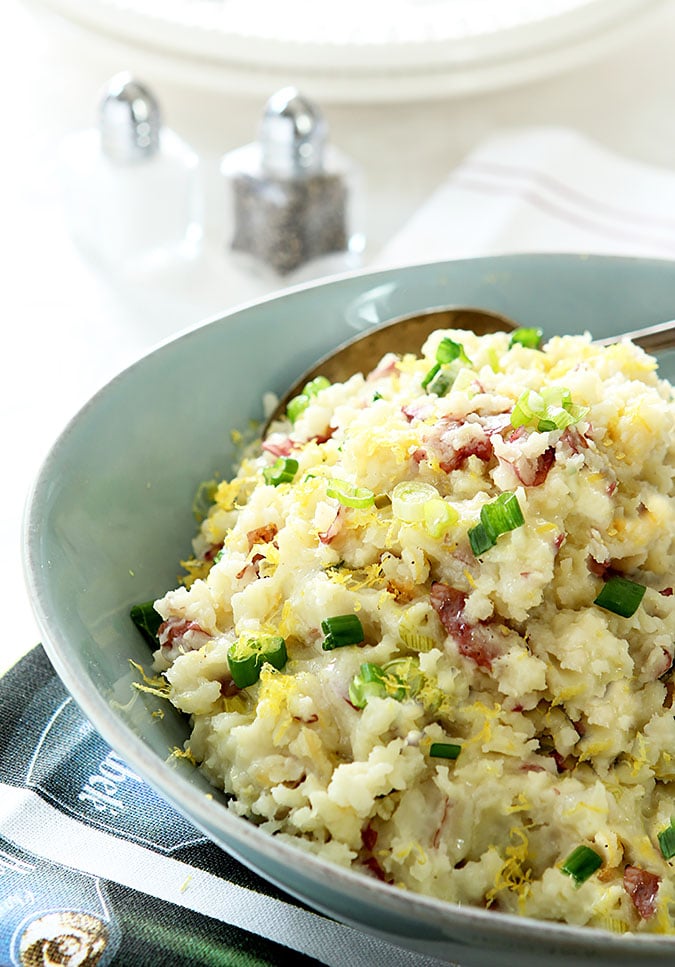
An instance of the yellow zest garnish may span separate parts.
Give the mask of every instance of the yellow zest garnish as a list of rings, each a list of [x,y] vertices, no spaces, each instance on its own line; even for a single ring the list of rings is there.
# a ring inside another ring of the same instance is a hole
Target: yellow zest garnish
[[[167,680],[162,676],[148,676],[141,665],[129,659],[130,664],[142,678],[142,682],[132,682],[132,686],[138,690],[151,694],[164,699],[169,698],[171,693],[171,686]]]
[[[505,859],[495,878],[494,887],[487,892],[485,897],[487,905],[491,906],[499,894],[506,890],[517,894],[522,908],[531,888],[531,869],[525,867],[528,857],[529,841],[524,829],[516,827],[511,830],[512,845],[507,846],[505,850]]]
[[[181,567],[188,573],[179,577],[179,582],[187,588],[191,587],[194,582],[199,579],[205,579],[213,566],[213,561],[208,561],[191,558],[180,562]]]
[[[179,747],[174,747],[171,751],[170,758],[179,759],[185,759],[193,765],[196,766],[198,765],[197,761],[194,756],[189,747],[182,749]]]

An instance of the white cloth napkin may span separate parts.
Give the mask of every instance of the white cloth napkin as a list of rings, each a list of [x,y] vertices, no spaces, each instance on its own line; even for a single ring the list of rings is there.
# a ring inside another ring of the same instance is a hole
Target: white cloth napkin
[[[564,128],[519,128],[499,132],[472,151],[373,261],[378,268],[413,262],[524,252],[571,252],[675,258],[675,172],[623,158],[574,131]]]

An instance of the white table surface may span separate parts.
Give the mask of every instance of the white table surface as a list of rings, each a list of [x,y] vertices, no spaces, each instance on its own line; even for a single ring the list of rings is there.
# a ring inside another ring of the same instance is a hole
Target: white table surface
[[[45,454],[66,421],[106,379],[157,342],[247,297],[243,289],[234,284],[220,247],[220,212],[216,202],[210,205],[206,227],[207,255],[196,269],[198,300],[186,286],[178,293],[121,285],[94,272],[72,245],[65,229],[55,170],[56,151],[64,134],[93,124],[100,87],[113,73],[129,68],[153,87],[161,102],[167,123],[195,147],[202,158],[205,185],[210,198],[217,199],[219,155],[253,138],[261,106],[259,99],[191,89],[174,83],[145,60],[143,54],[84,33],[16,0],[5,0],[0,9],[0,53],[2,148],[0,156],[0,212],[4,223],[0,293],[4,346],[1,385],[3,422],[3,495],[0,525],[2,582],[8,614],[0,655],[0,673],[40,640],[22,577],[21,521],[26,494]],[[383,105],[324,104],[333,140],[362,165],[366,174],[369,243],[366,265],[476,143],[496,131],[520,124],[552,124],[572,127],[625,156],[675,169],[675,6],[671,3],[647,22],[634,26],[629,43],[603,51],[592,61],[565,73],[516,88],[461,98]]]

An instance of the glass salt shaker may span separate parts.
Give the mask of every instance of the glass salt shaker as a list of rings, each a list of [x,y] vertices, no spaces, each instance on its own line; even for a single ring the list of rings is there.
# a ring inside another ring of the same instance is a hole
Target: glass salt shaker
[[[199,253],[202,236],[202,202],[197,155],[176,133],[162,125],[159,105],[153,93],[127,73],[114,76],[105,87],[100,103],[99,126],[70,136],[62,144],[61,159],[67,216],[74,239],[92,257],[110,268],[135,271],[160,267],[177,259],[191,259]]]
[[[354,163],[328,142],[328,127],[318,107],[291,86],[279,91],[271,97],[264,108],[258,140],[229,152],[221,161],[221,170],[226,186],[226,245],[238,260],[255,272],[292,282],[358,267],[364,247],[362,189],[360,172]]]

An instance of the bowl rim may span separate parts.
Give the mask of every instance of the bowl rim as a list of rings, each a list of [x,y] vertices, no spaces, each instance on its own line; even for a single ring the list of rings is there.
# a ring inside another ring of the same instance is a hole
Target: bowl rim
[[[388,269],[356,271],[297,285],[261,299],[254,299],[190,326],[160,341],[105,382],[73,415],[49,449],[31,485],[26,499],[23,522],[23,575],[47,656],[75,702],[103,739],[156,790],[213,842],[213,828],[222,828],[228,843],[215,842],[265,879],[331,917],[336,913],[316,903],[316,899],[293,889],[241,854],[229,841],[230,837],[276,865],[282,860],[292,865],[301,859],[307,880],[324,884],[327,876],[345,892],[366,891],[371,901],[395,916],[420,918],[446,931],[448,943],[471,950],[488,951],[506,940],[518,944],[533,938],[548,942],[560,952],[575,953],[581,948],[599,948],[618,963],[617,955],[674,955],[675,939],[669,935],[633,933],[618,935],[593,927],[530,918],[457,903],[398,889],[357,871],[339,865],[275,837],[226,809],[215,797],[210,799],[175,772],[170,772],[123,720],[118,717],[100,690],[87,688],[92,679],[82,679],[77,657],[64,634],[51,624],[47,600],[39,578],[44,569],[39,546],[42,505],[47,499],[53,467],[68,444],[72,432],[113,388],[134,375],[149,357],[199,336],[213,325],[219,325],[255,307],[293,299],[306,290],[343,286],[348,280],[361,280],[365,289],[399,273],[459,263],[506,265],[513,262],[566,261],[629,263],[667,268],[675,280],[675,262],[634,256],[588,255],[584,253],[523,253],[518,255],[486,256],[456,260],[422,261]],[[471,926],[475,935],[470,946],[462,935]],[[360,930],[370,929],[360,921],[351,921]],[[386,934],[389,941],[402,943],[402,939]],[[457,926],[461,933],[452,935]]]

